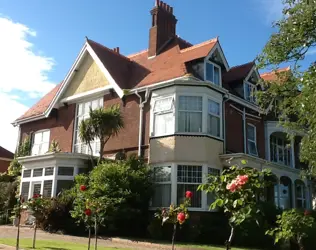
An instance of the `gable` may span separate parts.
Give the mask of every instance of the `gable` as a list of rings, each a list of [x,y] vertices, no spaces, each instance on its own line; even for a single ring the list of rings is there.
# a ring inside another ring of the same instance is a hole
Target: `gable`
[[[69,97],[89,91],[99,88],[104,87],[109,85],[109,81],[108,81],[99,67],[93,59],[89,53],[86,53],[79,67],[75,70],[75,74],[69,83],[62,97],[63,98]]]

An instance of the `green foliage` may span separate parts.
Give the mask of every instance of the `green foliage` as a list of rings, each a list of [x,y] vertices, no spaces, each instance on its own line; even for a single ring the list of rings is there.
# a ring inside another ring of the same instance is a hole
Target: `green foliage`
[[[79,135],[82,141],[87,144],[92,152],[91,146],[91,142],[96,138],[100,140],[100,152],[99,161],[101,161],[103,154],[105,145],[108,140],[113,136],[117,135],[121,128],[125,127],[124,126],[123,118],[121,114],[119,105],[113,105],[105,109],[101,108],[94,110],[90,109],[89,118],[85,120],[81,121],[79,129]]]
[[[276,74],[279,76],[273,81],[268,83],[264,92],[259,93],[259,103],[264,109],[273,107],[279,117],[281,124],[290,131],[296,131],[300,132],[304,135],[301,143],[300,160],[307,163],[311,166],[305,174],[315,175],[316,171],[312,166],[316,166],[316,156],[314,153],[316,149],[316,101],[316,67],[314,62],[307,67],[302,68],[301,63],[312,49],[316,47],[316,4],[315,0],[284,0],[283,18],[275,23],[276,32],[272,36],[264,48],[262,53],[259,57],[259,67],[263,68],[270,67],[277,69],[281,63],[294,63],[291,72]]]
[[[19,146],[16,152],[15,157],[10,163],[9,167],[8,168],[8,174],[12,176],[20,176],[22,167],[20,163],[18,162],[17,158],[30,155],[31,151],[31,141],[29,136],[27,136],[24,140]]]
[[[136,232],[138,227],[145,227],[148,216],[147,217],[149,203],[152,193],[153,188],[152,175],[150,168],[141,160],[133,158],[126,161],[106,162],[100,164],[96,167],[87,175],[80,175],[76,176],[76,183],[75,187],[77,194],[74,204],[74,208],[71,214],[77,221],[84,222],[88,226],[97,219],[99,223],[105,225],[108,232],[117,233],[121,235],[125,233],[130,235]],[[91,216],[86,216],[83,212],[87,209],[91,209]],[[82,185],[86,187],[85,191],[81,191],[80,188]]]
[[[308,237],[308,230],[314,226],[315,220],[307,211],[302,211],[294,209],[283,211],[282,215],[278,215],[277,225],[276,227],[268,231],[265,233],[275,237],[275,243],[277,243],[281,240],[286,241],[293,241],[297,243],[301,250],[304,249],[303,240],[304,238]]]
[[[17,182],[11,181],[7,181],[9,182],[0,182],[0,191],[1,189],[0,196],[0,211],[6,212],[6,210],[9,210],[13,208],[16,202],[16,197],[15,199],[16,192]]]
[[[56,140],[52,140],[51,144],[50,145],[49,151],[47,152],[51,152],[56,153],[61,152],[61,150],[59,146],[59,144]]]

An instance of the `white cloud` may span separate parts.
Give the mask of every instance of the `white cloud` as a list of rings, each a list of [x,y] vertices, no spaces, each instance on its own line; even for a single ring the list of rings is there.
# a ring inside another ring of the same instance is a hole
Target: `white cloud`
[[[256,3],[260,3],[256,5],[265,17],[265,19],[264,21],[269,25],[271,25],[272,22],[279,20],[282,16],[283,5],[282,0],[257,0]]]
[[[11,123],[12,122],[17,118],[23,114],[28,108],[27,106],[23,105],[12,99],[12,97],[4,93],[0,93],[0,112],[1,116],[0,131],[0,145],[5,148],[13,152],[15,151],[16,143],[17,141],[18,131],[17,127],[13,127]]]
[[[14,128],[11,124],[14,120],[23,114],[28,108],[28,107],[20,103],[21,100],[26,101],[30,99],[41,97],[56,85],[48,79],[48,74],[52,69],[54,65],[54,60],[40,52],[35,50],[35,45],[28,39],[36,37],[36,32],[25,25],[14,21],[0,14],[0,28],[1,32],[0,47],[0,112],[1,116],[0,131],[0,145],[12,151],[16,150],[15,149],[17,138],[17,128]]]

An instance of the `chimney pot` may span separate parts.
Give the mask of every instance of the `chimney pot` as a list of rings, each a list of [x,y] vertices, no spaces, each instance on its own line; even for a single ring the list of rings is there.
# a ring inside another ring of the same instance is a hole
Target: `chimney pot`
[[[170,13],[173,14],[173,7],[170,7]]]
[[[164,2],[163,1],[159,1],[159,6],[162,7],[163,7]]]
[[[163,3],[163,9],[166,10],[167,10],[167,4],[165,3]]]
[[[160,0],[155,0],[155,6],[159,6]]]
[[[116,47],[112,50],[115,52],[119,54],[120,52],[120,51],[119,47]]]
[[[167,4],[167,9],[166,9],[169,13],[170,11],[170,5]]]

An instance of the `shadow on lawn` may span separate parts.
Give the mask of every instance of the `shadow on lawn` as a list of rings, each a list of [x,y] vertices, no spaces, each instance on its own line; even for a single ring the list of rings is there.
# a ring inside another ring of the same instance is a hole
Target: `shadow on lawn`
[[[49,247],[45,246],[42,248],[49,250],[71,250],[71,248],[61,248]]]

